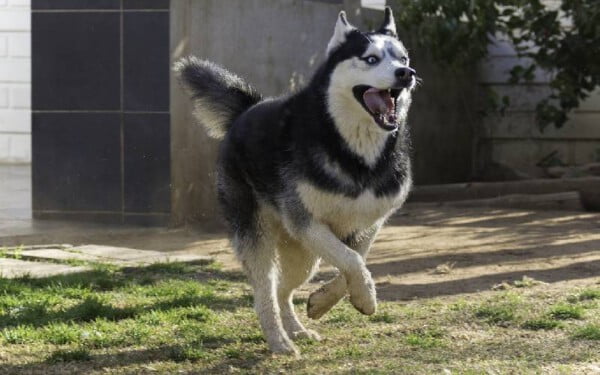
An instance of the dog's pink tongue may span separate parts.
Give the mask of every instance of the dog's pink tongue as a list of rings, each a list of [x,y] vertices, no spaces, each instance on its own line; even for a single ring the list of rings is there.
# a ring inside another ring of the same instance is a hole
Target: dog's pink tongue
[[[393,101],[388,90],[379,90],[375,88],[369,88],[363,95],[363,99],[365,104],[369,109],[372,113],[376,114],[380,113],[385,114],[393,110]]]

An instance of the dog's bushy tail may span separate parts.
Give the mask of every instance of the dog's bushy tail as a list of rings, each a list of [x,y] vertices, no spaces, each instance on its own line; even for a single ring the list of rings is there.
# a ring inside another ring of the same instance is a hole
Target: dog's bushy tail
[[[235,119],[250,107],[261,100],[261,95],[241,78],[218,65],[206,60],[201,60],[193,56],[182,59],[175,63],[174,69],[182,84],[186,87],[194,102],[194,115],[205,127],[209,136],[218,139],[222,139]]]

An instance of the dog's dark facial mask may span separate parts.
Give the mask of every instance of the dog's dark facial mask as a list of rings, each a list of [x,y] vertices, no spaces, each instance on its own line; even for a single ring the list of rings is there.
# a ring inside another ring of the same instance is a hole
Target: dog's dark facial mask
[[[415,84],[415,71],[409,67],[409,61],[407,51],[397,37],[393,15],[390,8],[386,8],[384,23],[377,31],[364,34],[349,24],[344,13],[340,14],[334,34],[328,46],[329,59],[336,60],[337,69],[347,71],[338,75],[346,82],[332,82],[333,85],[349,85],[348,89],[362,108],[383,131],[395,131],[398,126],[398,99],[403,90],[412,90]]]

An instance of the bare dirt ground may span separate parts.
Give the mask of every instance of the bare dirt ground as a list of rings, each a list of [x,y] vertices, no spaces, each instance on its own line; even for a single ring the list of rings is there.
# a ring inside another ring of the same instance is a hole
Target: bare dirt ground
[[[488,290],[501,283],[521,280],[524,276],[555,285],[573,286],[579,284],[600,283],[600,214],[572,211],[534,211],[507,209],[439,207],[409,205],[393,218],[380,233],[368,259],[368,264],[377,284],[379,299],[389,301],[473,293]],[[225,234],[209,234],[191,230],[144,229],[146,230],[92,232],[70,231],[38,237],[28,242],[111,245],[149,250],[169,251],[175,254],[188,253],[214,256],[228,270],[240,270]],[[333,269],[325,265],[304,291],[314,289],[316,284],[332,277]],[[29,241],[26,236],[21,241]]]

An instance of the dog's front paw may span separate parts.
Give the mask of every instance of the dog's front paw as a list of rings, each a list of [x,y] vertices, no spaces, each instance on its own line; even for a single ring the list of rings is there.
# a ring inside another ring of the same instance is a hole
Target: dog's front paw
[[[349,285],[350,293],[350,302],[357,310],[363,314],[367,315],[371,315],[375,313],[377,304],[376,299],[376,295],[375,286],[373,280],[369,277],[367,277],[364,283]]]
[[[302,339],[308,339],[316,341],[321,341],[321,337],[316,331],[308,329],[303,329],[305,330],[296,331],[294,332],[290,335],[293,340]]]
[[[269,343],[269,347],[270,351],[274,354],[287,355],[298,357],[300,357],[300,353],[296,346],[294,345],[292,341],[288,339],[289,340],[283,340],[273,343]]]
[[[307,303],[307,314],[309,318],[314,319],[319,319],[326,313],[344,296],[345,292],[345,286],[341,293],[334,293],[328,290],[320,289],[310,294]]]

